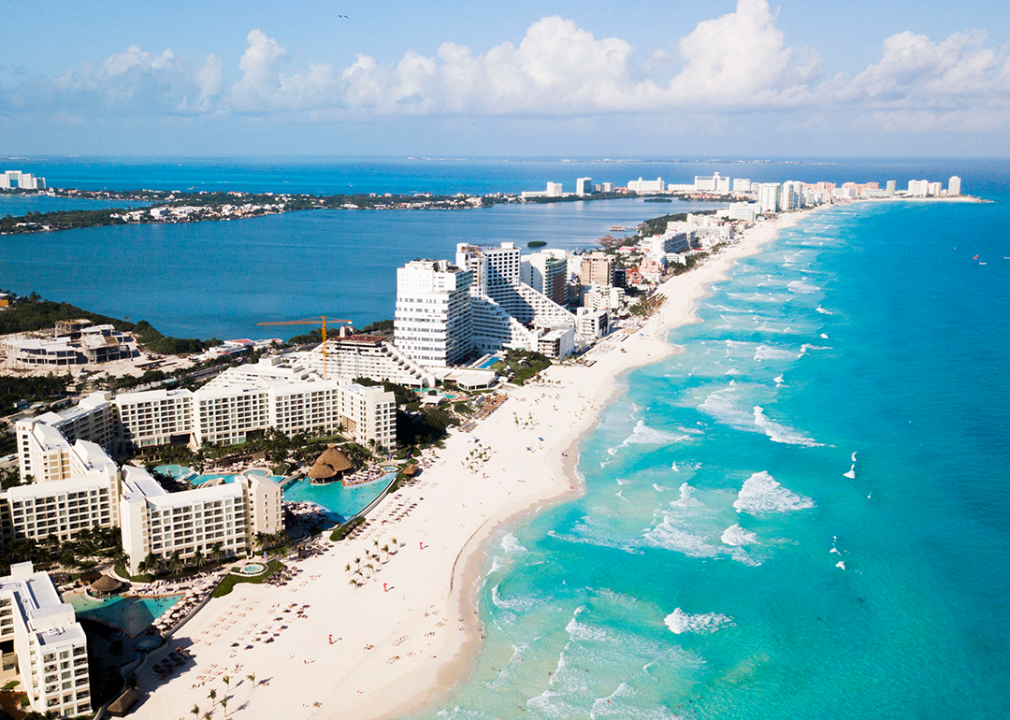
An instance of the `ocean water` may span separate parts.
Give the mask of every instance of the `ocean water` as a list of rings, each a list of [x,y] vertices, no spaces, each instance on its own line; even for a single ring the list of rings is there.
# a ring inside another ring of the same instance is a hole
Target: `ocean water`
[[[586,479],[587,494],[499,533],[492,546],[478,603],[487,639],[471,680],[442,706],[419,713],[422,718],[689,718],[777,720],[820,718],[1007,718],[1010,714],[1010,512],[1010,383],[1006,371],[1010,347],[1010,208],[1005,175],[992,177],[993,204],[890,203],[844,206],[814,215],[738,266],[700,305],[701,323],[671,333],[684,352],[665,362],[630,373],[624,391],[582,443],[579,470]]]
[[[165,335],[221,339],[287,337],[306,332],[304,328],[257,327],[257,323],[325,315],[352,320],[358,325],[394,317],[396,268],[415,258],[454,258],[456,243],[495,244],[510,240],[524,247],[531,240],[544,240],[549,248],[590,248],[614,226],[632,226],[659,215],[725,206],[718,203],[647,203],[639,198],[546,204],[506,205],[459,211],[409,210],[366,211],[316,210],[233,221],[95,228],[4,237],[0,243],[0,288],[25,294],[32,292],[103,314],[150,322]]]

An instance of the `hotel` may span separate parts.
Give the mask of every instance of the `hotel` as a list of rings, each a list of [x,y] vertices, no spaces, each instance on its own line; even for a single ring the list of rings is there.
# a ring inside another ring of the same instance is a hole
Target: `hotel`
[[[64,602],[50,576],[44,572],[35,572],[31,562],[12,564],[10,575],[0,579],[0,642],[4,643],[3,667],[14,666],[32,711],[44,714],[51,712],[63,717],[88,715],[92,712],[86,635],[76,618],[73,606]]]

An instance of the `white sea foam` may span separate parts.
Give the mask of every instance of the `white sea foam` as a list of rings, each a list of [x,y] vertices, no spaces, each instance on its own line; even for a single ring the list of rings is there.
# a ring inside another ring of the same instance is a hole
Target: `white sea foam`
[[[738,524],[734,524],[722,533],[721,540],[724,544],[735,547],[740,547],[758,543],[757,536],[755,533],[745,530]]]
[[[800,358],[803,354],[802,349],[798,354],[796,351],[783,348],[777,348],[765,345],[759,345],[756,349],[753,359],[758,361],[763,360],[795,360]]]
[[[809,284],[802,281],[792,281],[787,285],[787,289],[794,294],[810,294],[819,291],[821,288],[815,285]]]
[[[820,306],[819,305],[816,309],[818,313],[824,314],[827,315],[834,315],[835,313],[824,308]]]
[[[821,333],[820,336],[823,339],[829,339],[829,337],[827,333]]]
[[[774,442],[809,447],[813,447],[822,445],[804,433],[771,420],[764,413],[763,408],[755,406],[753,410],[754,423],[759,428]]]
[[[729,387],[711,393],[698,408],[723,423],[741,431],[765,433],[772,441],[805,446],[818,446],[817,442],[802,432],[770,420],[759,406],[755,406],[751,412],[741,409],[736,403],[737,387],[732,381]]]
[[[851,456],[851,462],[855,463],[857,460],[857,452],[853,452]]]
[[[681,441],[689,438],[682,435],[679,436],[673,433],[648,427],[643,420],[639,420],[630,436],[625,439],[620,447],[637,444],[644,444],[663,445]]]
[[[492,587],[492,602],[498,608],[516,613],[527,612],[543,604],[543,600],[534,596],[517,596],[513,598],[503,598],[499,592],[500,583]]]
[[[840,568],[840,569],[844,570],[846,569],[846,565],[844,561],[838,561],[840,562],[836,563],[836,567]]]
[[[773,379],[777,387],[781,387],[784,386],[784,376],[781,374]]]
[[[672,462],[671,469],[675,472],[679,472],[679,468],[676,462]]]
[[[664,492],[670,489],[670,488],[665,487],[655,483],[653,485],[654,489],[658,492]]]
[[[492,565],[488,573],[489,575],[504,567],[506,567],[500,562],[500,558],[497,556],[493,557]]]
[[[524,547],[512,533],[507,533],[502,539],[501,546],[506,553],[524,552],[528,549]]]
[[[732,376],[739,375],[740,371],[735,368],[731,368],[724,374],[727,375]]]
[[[722,548],[708,543],[705,538],[700,535],[692,533],[678,526],[673,515],[669,513],[664,513],[664,520],[645,534],[645,541],[651,546],[679,552],[690,557],[715,557],[722,553]]]
[[[740,512],[746,512],[752,515],[758,515],[776,512],[788,512],[811,508],[815,506],[812,499],[792,492],[784,487],[773,478],[768,472],[763,471],[754,474],[744,483],[733,506]]]
[[[732,618],[719,613],[691,614],[685,612],[679,607],[665,618],[664,622],[671,631],[676,634],[690,633],[701,634],[707,634],[717,632],[722,626],[732,625]]]
[[[851,479],[855,479],[856,475],[855,470],[855,464],[852,465],[849,471],[843,474],[844,477]]]
[[[607,638],[607,632],[602,629],[580,622],[577,618],[584,606],[581,606],[575,613],[573,617],[565,628],[572,640],[583,641],[605,641]],[[558,669],[563,669],[563,662]]]
[[[703,504],[694,497],[695,489],[686,482],[679,486],[679,495],[678,499],[670,503],[671,506],[680,508],[697,507]]]

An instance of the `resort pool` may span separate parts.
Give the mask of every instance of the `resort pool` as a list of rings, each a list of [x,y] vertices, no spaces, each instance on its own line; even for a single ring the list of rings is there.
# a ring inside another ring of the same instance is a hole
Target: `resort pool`
[[[501,358],[495,356],[488,359],[476,366],[477,369],[488,369],[492,367],[499,362],[500,362]]]
[[[280,476],[269,474],[268,471],[260,469],[254,469],[246,472],[247,475],[251,475],[261,477],[266,477],[278,483],[282,482],[284,478]]]
[[[336,514],[338,522],[344,522],[355,515],[371,503],[387,486],[397,476],[395,471],[385,475],[373,482],[352,487],[344,487],[342,483],[336,482],[325,485],[313,485],[306,479],[299,480],[285,489],[283,495],[285,501],[313,502]]]
[[[235,482],[236,475],[205,474],[203,475],[196,475],[190,478],[189,479],[190,484],[195,487],[214,479],[223,478],[224,485]]]
[[[250,576],[254,576],[262,574],[267,568],[266,564],[258,563],[249,563],[237,568],[233,568],[232,572],[243,575]]]
[[[179,601],[182,595],[155,597],[130,597],[116,596],[100,600],[93,599],[82,592],[66,598],[74,608],[78,618],[99,621],[119,628],[134,636],[142,632]]]
[[[183,480],[187,479],[191,476],[195,475],[195,471],[188,467],[176,464],[167,464],[155,467],[155,471],[169,476],[176,480]]]

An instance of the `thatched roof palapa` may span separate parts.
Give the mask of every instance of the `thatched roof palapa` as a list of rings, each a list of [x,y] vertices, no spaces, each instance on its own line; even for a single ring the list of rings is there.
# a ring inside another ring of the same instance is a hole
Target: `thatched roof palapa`
[[[331,445],[319,456],[309,472],[309,477],[314,480],[323,480],[332,478],[354,467],[353,463],[341,452]]]
[[[119,581],[107,575],[103,575],[91,584],[91,589],[100,592],[105,593],[114,592],[122,588],[123,584]]]
[[[420,467],[416,464],[411,464],[403,469],[403,474],[407,476],[411,477],[415,475],[420,471]]]
[[[132,688],[128,688],[107,707],[110,714],[115,717],[123,717],[132,709],[139,699],[139,693]]]

